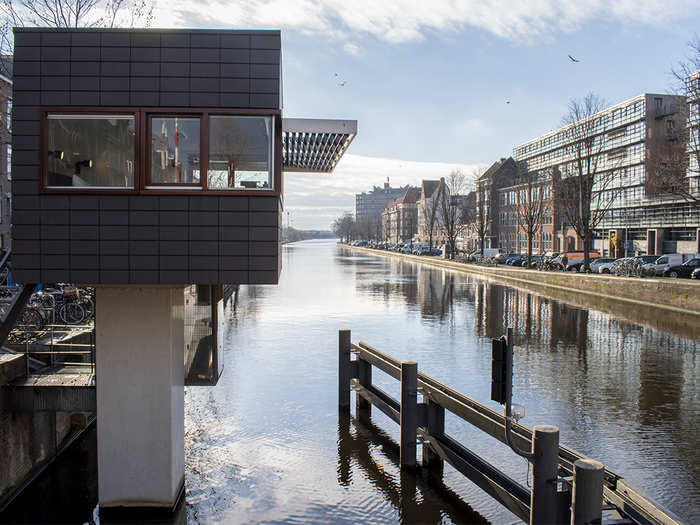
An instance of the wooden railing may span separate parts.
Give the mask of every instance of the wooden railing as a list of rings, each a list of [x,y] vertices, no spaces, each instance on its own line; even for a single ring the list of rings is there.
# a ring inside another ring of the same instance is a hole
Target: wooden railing
[[[339,330],[339,410],[350,412],[351,390],[356,390],[356,410],[359,420],[370,418],[372,404],[400,425],[400,468],[417,468],[417,445],[422,445],[422,467],[429,470],[442,468],[445,461],[527,523],[601,523],[603,510],[608,510],[617,523],[660,524],[681,524],[679,519],[644,496],[613,471],[567,447],[559,444],[558,428],[547,425],[535,426],[532,430],[511,420],[507,422],[506,416],[418,371],[416,362],[402,362],[362,342],[352,343],[350,330]],[[528,451],[533,473],[532,489],[528,489],[451,437],[445,430],[445,411],[448,411],[492,437],[514,448]],[[373,366],[401,382],[400,400],[395,399],[371,382]],[[506,434],[506,426],[510,427],[510,444]],[[423,397],[418,403],[418,394]]]

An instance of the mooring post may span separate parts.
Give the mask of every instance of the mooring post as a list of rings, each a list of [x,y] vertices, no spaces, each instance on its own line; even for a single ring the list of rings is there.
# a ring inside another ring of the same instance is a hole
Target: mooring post
[[[557,427],[548,425],[539,425],[534,427],[532,442],[532,454],[533,474],[531,496],[530,525],[555,523],[557,519],[557,497],[556,486],[559,444],[559,431]]]
[[[418,418],[417,397],[417,362],[401,362],[401,393],[400,416],[400,462],[402,468],[414,468],[416,465],[416,438]]]
[[[351,331],[346,329],[344,330],[339,330],[339,350],[338,377],[339,381],[338,386],[338,397],[339,409],[345,411],[350,411],[350,392],[351,370]]]
[[[443,435],[445,427],[445,410],[442,406],[428,399],[427,408],[427,431],[430,436],[437,439]],[[423,443],[423,467],[424,467],[440,472],[443,468],[443,461],[439,455],[432,451],[429,443]]]
[[[572,498],[571,525],[581,525],[593,523],[601,523],[602,517],[604,465],[600,462],[588,459],[581,459],[574,462],[574,476]]]
[[[358,359],[357,364],[358,380],[359,384],[365,388],[371,386],[372,382],[372,366],[369,362],[359,359]],[[371,415],[371,403],[365,399],[356,392],[356,414],[359,419],[363,420],[368,419]]]

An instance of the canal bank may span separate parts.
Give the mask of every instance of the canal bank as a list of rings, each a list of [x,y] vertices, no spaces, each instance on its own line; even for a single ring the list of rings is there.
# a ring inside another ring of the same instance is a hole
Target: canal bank
[[[684,315],[700,316],[700,281],[650,278],[630,278],[614,276],[560,272],[547,272],[504,266],[482,266],[475,264],[462,263],[433,257],[412,255],[349,245],[339,243],[339,245],[358,252],[381,256],[395,257],[414,262],[470,273],[474,273],[517,284],[544,286],[550,289],[589,295],[614,301],[630,303],[642,307],[662,308]]]

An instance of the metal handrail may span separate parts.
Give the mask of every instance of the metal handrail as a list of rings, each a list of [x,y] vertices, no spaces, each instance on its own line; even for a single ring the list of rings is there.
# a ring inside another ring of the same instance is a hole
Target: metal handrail
[[[517,423],[506,415],[494,410],[423,373],[418,372],[417,377],[418,390],[422,392],[424,398],[436,404],[505,444],[510,445],[506,429],[510,427],[513,444],[526,450],[531,450],[533,438],[533,430]],[[638,524],[681,524],[680,519],[664,508],[648,499],[637,489],[631,485],[619,474],[605,467],[603,478],[603,493],[605,501],[633,519]],[[352,370],[358,372],[360,361],[376,367],[395,379],[401,380],[401,361],[361,341],[357,344],[350,343],[349,350],[358,357]],[[351,378],[355,390],[396,422],[400,410],[400,403],[373,386],[359,384],[356,373]],[[559,470],[567,476],[574,475],[574,463],[580,460],[591,460],[588,457],[566,446],[559,444],[558,456]],[[436,440],[435,436],[429,436],[428,439]]]

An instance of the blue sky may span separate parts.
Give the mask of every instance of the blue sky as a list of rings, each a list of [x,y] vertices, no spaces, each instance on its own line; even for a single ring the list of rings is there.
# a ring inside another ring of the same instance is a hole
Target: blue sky
[[[160,3],[154,26],[172,27],[280,28],[283,36],[284,117],[346,118],[358,120],[358,135],[332,175],[287,174],[285,185],[285,204],[293,225],[300,228],[328,228],[334,217],[354,208],[354,195],[390,178],[392,185],[419,184],[422,178],[436,178],[458,168],[469,174],[512,152],[513,147],[559,126],[569,100],[594,90],[612,104],[645,92],[668,92],[673,86],[670,69],[690,51],[686,43],[700,32],[700,0],[632,1],[581,0],[574,2],[547,0],[520,1],[492,0],[245,0],[231,4],[223,0],[193,3],[181,0]],[[581,61],[571,63],[568,53]]]

